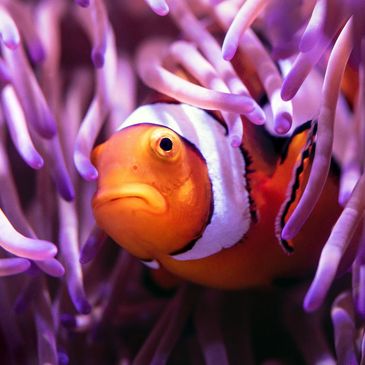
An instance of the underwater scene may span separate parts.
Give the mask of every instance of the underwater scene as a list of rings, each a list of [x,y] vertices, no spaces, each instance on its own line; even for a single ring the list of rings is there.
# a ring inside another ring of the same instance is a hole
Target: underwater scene
[[[365,364],[365,1],[357,0],[0,0],[0,364],[13,365],[164,365],[357,365]]]

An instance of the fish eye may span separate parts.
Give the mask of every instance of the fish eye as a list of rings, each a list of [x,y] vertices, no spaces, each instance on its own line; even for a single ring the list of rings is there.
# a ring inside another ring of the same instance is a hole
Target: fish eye
[[[152,132],[150,139],[150,145],[153,151],[158,157],[166,159],[172,159],[176,158],[179,153],[180,147],[180,142],[179,138],[176,133],[167,128],[158,128]]]
[[[163,137],[160,141],[159,145],[161,149],[167,152],[172,150],[173,146],[173,143],[171,139],[167,137]]]

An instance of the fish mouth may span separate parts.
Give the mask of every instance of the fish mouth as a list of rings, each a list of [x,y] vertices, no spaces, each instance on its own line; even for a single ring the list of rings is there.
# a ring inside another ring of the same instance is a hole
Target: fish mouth
[[[121,199],[131,198],[135,198],[143,200],[152,212],[156,214],[161,214],[167,211],[167,204],[166,200],[163,196],[157,189],[150,185],[142,183],[125,183],[115,188],[108,189],[104,192],[97,192],[93,199],[93,208],[97,209],[106,204],[111,203],[117,201]]]

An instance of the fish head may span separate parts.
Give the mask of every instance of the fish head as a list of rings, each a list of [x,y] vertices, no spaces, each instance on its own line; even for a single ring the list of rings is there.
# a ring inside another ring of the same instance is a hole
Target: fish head
[[[194,146],[171,129],[163,126],[148,124],[138,124],[120,130],[93,151],[92,159],[99,173],[96,191],[92,201],[92,208],[97,223],[115,242],[140,259],[146,261],[153,260],[162,255],[168,255],[178,251],[200,236],[209,218],[212,196],[210,181],[205,160]]]

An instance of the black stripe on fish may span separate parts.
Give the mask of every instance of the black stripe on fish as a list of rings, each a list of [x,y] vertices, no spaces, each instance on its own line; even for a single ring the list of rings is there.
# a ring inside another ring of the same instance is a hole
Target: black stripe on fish
[[[249,206],[251,219],[252,223],[257,223],[258,221],[258,216],[257,207],[255,202],[252,196],[252,191],[250,178],[250,174],[256,172],[249,167],[252,165],[252,159],[247,150],[241,144],[240,149],[240,150],[243,156],[245,163],[245,169],[244,176],[246,183],[246,189],[248,193]]]

